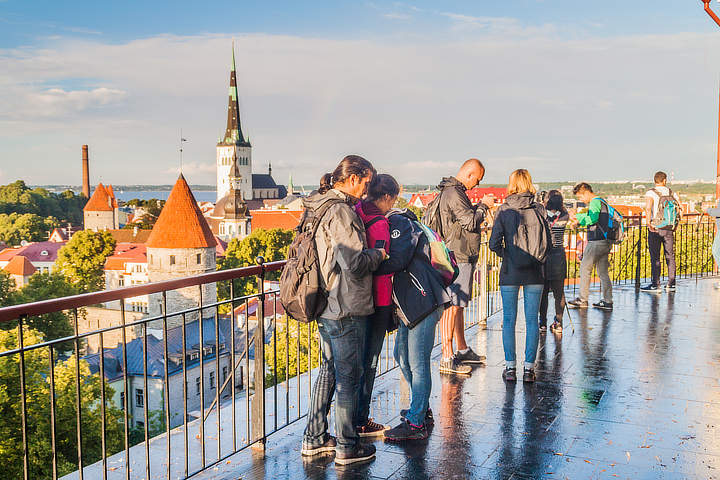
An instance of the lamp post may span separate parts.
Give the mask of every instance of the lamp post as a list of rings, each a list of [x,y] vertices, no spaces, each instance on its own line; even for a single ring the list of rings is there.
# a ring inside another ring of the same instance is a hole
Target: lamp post
[[[716,200],[720,200],[720,102],[719,104],[719,109],[718,132],[718,144],[716,166]],[[702,0],[704,5],[704,9],[708,14],[716,23],[720,27],[720,19],[713,11],[710,7],[710,0]]]

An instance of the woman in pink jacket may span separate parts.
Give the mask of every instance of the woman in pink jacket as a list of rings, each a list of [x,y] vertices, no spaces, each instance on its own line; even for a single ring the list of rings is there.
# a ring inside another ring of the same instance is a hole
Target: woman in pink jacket
[[[369,417],[370,405],[378,361],[386,332],[395,330],[392,309],[392,275],[373,276],[373,290],[375,313],[370,317],[365,340],[363,360],[363,375],[361,379],[355,423],[359,436],[365,437],[381,435],[390,427],[376,423]],[[383,248],[389,253],[390,240],[389,224],[385,214],[394,206],[401,188],[392,176],[384,174],[375,176],[368,190],[366,199],[356,205],[356,212],[365,225],[368,247]]]

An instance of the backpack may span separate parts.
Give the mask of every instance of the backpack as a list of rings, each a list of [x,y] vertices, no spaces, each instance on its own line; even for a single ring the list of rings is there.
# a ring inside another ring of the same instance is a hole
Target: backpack
[[[668,195],[662,195],[658,189],[654,188],[651,190],[658,196],[656,213],[650,222],[651,226],[660,230],[669,230],[674,231],[679,223],[681,215],[680,211],[680,207],[676,199],[674,198],[672,190],[668,189],[669,191]]]
[[[534,225],[527,222],[525,215],[519,214],[520,222],[516,233],[513,239],[513,246],[517,250],[517,254],[513,256],[515,266],[522,268],[530,267],[539,264],[544,264],[551,246],[550,231],[545,216],[538,211],[538,203],[531,207],[538,224]]]
[[[287,261],[282,271],[280,279],[280,301],[287,314],[295,320],[305,323],[309,323],[319,317],[327,306],[327,292],[323,289],[315,238],[321,220],[330,207],[344,201],[337,199],[332,199],[325,202],[316,210],[306,210],[305,214],[301,223],[297,228],[297,234],[289,248]]]
[[[440,206],[442,191],[442,189],[439,194],[429,203],[422,218],[422,223],[433,231],[439,233],[441,237],[443,236],[442,227],[442,222],[440,212]]]
[[[623,215],[613,207],[607,203],[607,201],[598,197],[601,202],[601,208],[604,207],[607,209],[608,217],[608,228],[604,230],[598,221],[597,227],[603,232],[605,238],[615,244],[620,244],[625,240],[626,234]]]

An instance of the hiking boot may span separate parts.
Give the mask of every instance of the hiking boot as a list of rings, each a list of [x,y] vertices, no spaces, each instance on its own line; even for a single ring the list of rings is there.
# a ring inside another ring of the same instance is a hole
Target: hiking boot
[[[653,284],[649,284],[640,288],[640,291],[644,292],[653,293],[661,293],[662,291],[661,287],[658,285]]]
[[[568,309],[569,308],[583,309],[588,308],[588,302],[578,298],[575,299],[567,302]]]
[[[509,382],[516,382],[517,378],[516,373],[516,368],[505,368],[505,369],[502,373],[502,377],[504,381]]]
[[[363,462],[365,462],[375,459],[376,448],[373,444],[366,445],[358,443],[354,448],[348,451],[336,451],[335,463],[339,465],[346,465]]]
[[[309,446],[303,442],[301,453],[302,456],[313,456],[325,453],[331,452],[335,452],[336,446],[336,440],[334,436],[330,436],[327,441],[323,444],[319,446],[313,447]]]
[[[424,422],[427,427],[434,425],[434,417],[432,412],[430,408],[428,408],[426,412],[425,418]],[[409,409],[403,409],[400,411],[401,421],[406,421],[406,417],[409,412]]]
[[[523,381],[525,383],[534,383],[535,379],[535,373],[534,369],[525,368],[524,370]]]
[[[402,421],[399,425],[385,432],[385,440],[393,442],[398,442],[410,440],[424,440],[428,438],[428,432],[425,425],[417,426],[413,425],[406,421]]]
[[[594,303],[593,302],[593,307],[600,309],[606,310],[610,311],[613,310],[613,303],[610,303],[603,300],[598,301],[600,302]]]
[[[464,365],[481,365],[485,363],[486,357],[481,355],[476,354],[472,349],[468,347],[467,351],[463,353],[459,351],[455,353],[455,357],[457,361]]]
[[[556,321],[550,326],[550,330],[554,333],[558,334],[562,334],[563,329],[562,324],[561,322]]]
[[[361,437],[365,437],[382,436],[386,430],[387,430],[391,427],[385,425],[379,424],[373,421],[373,419],[369,419],[364,425],[356,427],[357,434]]]
[[[440,373],[452,374],[471,375],[472,368],[468,365],[463,365],[454,356],[449,360],[445,361],[444,359],[440,361],[439,369]]]
[[[665,290],[669,292],[673,292],[676,291],[676,286],[673,282],[673,284],[668,284],[665,286]]]

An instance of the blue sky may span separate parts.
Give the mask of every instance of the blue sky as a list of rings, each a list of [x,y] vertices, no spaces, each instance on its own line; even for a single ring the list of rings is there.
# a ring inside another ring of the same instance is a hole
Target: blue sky
[[[214,145],[224,128],[230,42],[235,38],[243,123],[253,142],[255,171],[263,171],[271,161],[278,180],[312,183],[345,153],[360,153],[404,182],[434,182],[470,155],[487,161],[489,181],[504,181],[511,168],[528,167],[538,180],[643,178],[659,167],[676,172],[676,178],[712,178],[716,126],[720,31],[703,12],[701,1],[662,0],[657,2],[536,0],[412,2],[138,2],[65,2],[0,0],[0,183],[22,178],[31,183],[78,183],[80,144],[90,143],[92,183],[172,183],[178,166],[177,139],[181,127],[188,140],[184,171],[192,183],[214,183]]]

